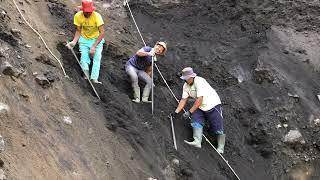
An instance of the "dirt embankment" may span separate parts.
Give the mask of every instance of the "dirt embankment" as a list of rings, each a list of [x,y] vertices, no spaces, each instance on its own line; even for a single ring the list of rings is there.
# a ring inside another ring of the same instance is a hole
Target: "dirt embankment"
[[[0,16],[0,23],[1,62],[8,61],[22,73],[20,77],[1,75],[1,102],[10,105],[10,111],[2,117],[0,133],[6,141],[5,151],[0,153],[0,158],[4,163],[2,168],[9,179],[144,179],[151,177],[162,179],[234,179],[231,172],[205,141],[201,150],[187,147],[182,140],[191,137],[191,130],[187,122],[179,119],[175,123],[179,151],[175,151],[172,146],[170,125],[166,115],[173,110],[176,104],[158,74],[155,78],[155,116],[151,116],[149,104],[132,104],[130,84],[124,70],[124,65],[127,60],[142,44],[127,11],[120,1],[96,1],[98,11],[102,13],[106,20],[108,46],[104,50],[100,79],[104,84],[96,87],[103,101],[97,103],[89,86],[80,76],[80,70],[72,55],[63,45],[72,35],[72,17],[75,5],[71,0],[66,4],[56,0],[46,2],[27,1],[18,3],[30,21],[44,36],[50,47],[56,47],[55,53],[59,52],[70,79],[64,79],[57,63],[52,60],[54,66],[41,63],[34,59],[43,53],[47,54],[42,44],[21,20],[11,1],[7,3],[1,2],[0,11],[5,11]],[[277,0],[257,2],[232,0],[220,1],[200,0],[196,1],[132,1],[132,9],[146,41],[151,45],[159,39],[168,41],[169,49],[167,56],[159,60],[158,64],[176,95],[180,96],[182,83],[175,74],[185,66],[192,66],[199,75],[206,78],[218,92],[223,102],[227,140],[225,157],[242,179],[319,179],[319,149],[320,145],[319,132],[319,101],[316,95],[320,94],[319,59],[318,9],[320,5],[317,1],[295,1],[285,2]],[[298,130],[302,136],[295,142],[283,142],[290,130]],[[37,73],[54,80],[43,89],[35,80]],[[73,120],[71,126],[64,123],[64,116],[69,117]],[[17,35],[11,30],[16,28],[21,32]],[[179,159],[179,165],[172,163],[173,159]],[[214,138],[206,132],[214,143]]]

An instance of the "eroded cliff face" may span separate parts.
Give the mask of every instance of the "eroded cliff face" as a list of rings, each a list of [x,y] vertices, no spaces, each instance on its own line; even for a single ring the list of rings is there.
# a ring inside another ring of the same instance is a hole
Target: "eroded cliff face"
[[[47,2],[37,1],[23,1],[18,4],[31,24],[42,34],[54,52],[59,55],[70,78],[65,78],[57,62],[50,57],[43,45],[21,19],[11,1],[6,2],[0,1],[0,25],[1,63],[8,62],[13,66],[14,73],[0,76],[1,101],[10,107],[7,113],[1,114],[0,133],[5,141],[5,150],[0,152],[1,168],[9,179],[145,179],[149,177],[160,179],[235,179],[232,173],[210,146],[204,140],[202,149],[194,149],[184,144],[183,140],[192,137],[189,123],[179,118],[175,122],[178,151],[174,150],[171,135],[170,123],[166,116],[175,109],[176,103],[159,75],[155,72],[155,115],[151,116],[151,107],[147,104],[133,104],[130,82],[124,70],[124,65],[129,57],[143,45],[126,8],[122,6],[122,1],[96,1],[97,10],[105,17],[107,32],[106,39],[109,43],[104,48],[100,79],[104,84],[96,87],[102,101],[97,101],[89,85],[80,75],[80,68],[71,53],[64,46],[65,42],[73,37],[72,16],[79,2],[51,0]],[[190,66],[216,89],[223,102],[225,125],[227,140],[224,156],[242,179],[318,179],[320,141],[319,137],[320,113],[318,95],[320,95],[319,56],[319,1],[313,1],[231,1],[201,0],[193,1],[140,0],[129,2],[142,34],[149,46],[160,40],[167,41],[169,50],[165,58],[159,58],[158,65],[176,95],[180,96],[183,82],[176,75],[184,66]],[[35,80],[39,74],[44,76],[48,81]],[[72,121],[71,125],[64,122],[65,117],[70,117]],[[206,131],[207,135],[213,143],[215,138]],[[291,137],[295,133],[298,138]]]

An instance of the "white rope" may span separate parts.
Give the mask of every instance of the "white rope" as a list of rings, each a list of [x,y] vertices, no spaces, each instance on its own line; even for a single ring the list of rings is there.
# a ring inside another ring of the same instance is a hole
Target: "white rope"
[[[231,170],[238,180],[240,180],[239,176],[236,173],[233,169],[229,164],[227,160],[218,152],[217,151],[217,150],[207,138],[203,133],[203,136],[210,145],[219,155],[221,157]],[[162,74],[160,70],[156,64],[155,62],[154,64],[155,66],[163,80],[171,93],[177,102],[179,103],[179,101],[171,89],[166,80]],[[142,36],[138,26],[132,13],[131,9],[127,0],[125,0],[127,6],[130,12],[132,18],[134,22],[140,36],[144,44],[145,46],[146,44]],[[187,112],[185,111],[187,110],[183,109],[184,112]],[[173,131],[174,133],[174,130]]]
[[[61,62],[53,53],[47,45],[40,33],[32,27],[30,23],[27,21],[17,5],[15,0],[12,0],[16,8],[21,16],[25,22],[34,32],[35,33],[37,34],[45,46],[46,48],[49,52],[58,62],[63,72],[65,77],[68,77],[63,66]]]
[[[125,0],[125,2],[128,8],[134,23],[139,34],[141,39],[143,42],[146,47],[146,44],[143,38],[139,28],[132,13],[131,9],[127,0]]]
[[[231,166],[229,165],[228,161],[224,158],[222,154],[218,153],[217,150],[213,145],[207,138],[203,133],[203,136],[205,139],[210,145],[214,150],[215,148],[215,150],[219,155],[225,162],[231,170],[238,180],[240,180],[239,176],[238,176]]]
[[[156,63],[155,66],[159,73],[164,82],[171,93],[177,102],[179,103],[179,100],[177,98],[168,84],[166,80],[162,74],[160,70],[157,65]]]

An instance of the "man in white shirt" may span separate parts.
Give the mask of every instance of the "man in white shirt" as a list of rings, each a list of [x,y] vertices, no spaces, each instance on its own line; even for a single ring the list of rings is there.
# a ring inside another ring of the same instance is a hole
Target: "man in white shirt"
[[[178,113],[182,111],[186,104],[189,97],[196,99],[192,107],[186,112],[182,115],[186,119],[191,119],[191,125],[193,129],[193,135],[194,141],[190,142],[185,140],[184,142],[194,147],[201,148],[202,137],[203,133],[203,128],[205,120],[210,121],[210,129],[213,133],[217,135],[217,140],[218,144],[217,151],[220,153],[224,153],[225,137],[223,126],[223,119],[222,112],[221,101],[217,93],[204,78],[197,76],[193,71],[192,67],[187,67],[182,70],[182,75],[183,76],[179,77],[185,81],[183,88],[182,98],[179,104],[174,113],[170,113],[172,117],[176,117]]]

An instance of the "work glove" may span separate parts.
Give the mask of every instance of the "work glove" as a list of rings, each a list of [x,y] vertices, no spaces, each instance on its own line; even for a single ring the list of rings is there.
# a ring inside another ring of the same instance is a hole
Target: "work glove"
[[[191,118],[192,113],[190,111],[186,111],[183,115],[183,118],[187,120],[189,120],[189,118]]]
[[[72,41],[68,43],[67,42],[66,47],[69,49],[73,49],[76,44],[76,43]]]
[[[170,113],[168,117],[171,118],[171,116],[173,120],[174,119],[177,117],[178,113],[174,112]]]

